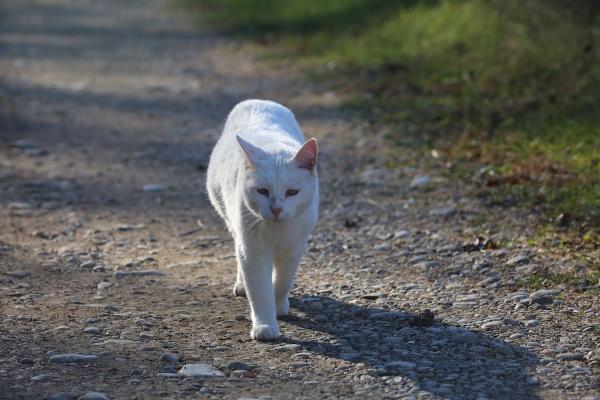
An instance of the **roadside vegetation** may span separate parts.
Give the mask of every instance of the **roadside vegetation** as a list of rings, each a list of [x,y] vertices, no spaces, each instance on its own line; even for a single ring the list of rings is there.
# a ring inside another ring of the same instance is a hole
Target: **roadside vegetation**
[[[307,73],[348,93],[348,104],[364,111],[368,118],[395,125],[389,139],[398,146],[422,146],[427,150],[435,149],[440,158],[452,163],[451,174],[466,179],[477,177],[492,196],[508,196],[516,203],[530,208],[542,216],[540,228],[544,233],[538,244],[550,236],[562,246],[593,249],[600,247],[600,6],[592,0],[487,0],[378,0],[333,0],[322,2],[307,0],[179,0],[198,11],[197,16],[232,34],[264,44],[267,54],[274,57],[285,55],[306,66]]]

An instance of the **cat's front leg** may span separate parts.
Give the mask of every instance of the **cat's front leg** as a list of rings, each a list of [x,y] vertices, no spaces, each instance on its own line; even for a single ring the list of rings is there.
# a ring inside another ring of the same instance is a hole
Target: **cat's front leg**
[[[277,316],[280,317],[288,315],[289,311],[289,293],[293,285],[300,260],[302,256],[305,245],[295,249],[286,248],[276,252],[274,259],[273,281],[275,297]]]
[[[252,339],[259,340],[272,340],[279,337],[280,333],[276,319],[276,313],[274,292],[271,278],[272,272],[272,258],[266,255],[263,249],[249,245],[238,247],[237,256],[240,261],[242,276],[245,287],[245,292],[250,304],[252,324],[251,335]]]

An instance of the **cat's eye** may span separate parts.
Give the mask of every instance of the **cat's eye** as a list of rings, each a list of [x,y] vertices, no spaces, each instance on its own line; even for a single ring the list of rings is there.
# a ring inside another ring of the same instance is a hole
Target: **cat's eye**
[[[294,196],[298,194],[299,191],[294,189],[288,189],[286,192],[286,197]]]
[[[265,196],[269,196],[269,190],[265,188],[259,188],[258,187],[257,192],[260,194]]]

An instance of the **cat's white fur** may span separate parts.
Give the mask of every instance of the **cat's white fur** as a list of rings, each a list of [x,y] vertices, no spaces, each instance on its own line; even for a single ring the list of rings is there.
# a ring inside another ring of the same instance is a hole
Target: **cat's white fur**
[[[207,188],[211,203],[225,222],[234,239],[238,270],[234,290],[235,295],[246,295],[250,303],[252,323],[251,338],[259,340],[270,340],[281,336],[275,317],[288,315],[289,303],[288,296],[293,284],[298,265],[306,247],[307,240],[317,221],[318,211],[318,179],[316,170],[317,146],[315,139],[304,142],[304,137],[292,111],[277,103],[263,100],[247,100],[236,105],[227,118],[223,132],[212,153],[207,173]]]

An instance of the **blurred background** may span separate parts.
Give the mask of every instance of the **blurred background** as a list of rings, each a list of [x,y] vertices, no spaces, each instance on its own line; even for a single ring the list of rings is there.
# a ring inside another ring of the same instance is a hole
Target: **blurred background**
[[[488,187],[503,186],[525,205],[545,207],[551,218],[575,220],[583,234],[598,223],[600,204],[600,67],[598,60],[600,2],[590,0],[525,0],[444,0],[332,0],[324,2],[304,0],[181,0],[182,5],[197,11],[197,19],[211,22],[226,32],[260,44],[267,59],[289,59],[301,66],[312,79],[345,95],[346,104],[364,113],[364,118],[393,125],[390,135],[391,144],[422,147],[454,162],[453,173],[462,178],[468,175],[469,168],[485,167],[479,171]]]

